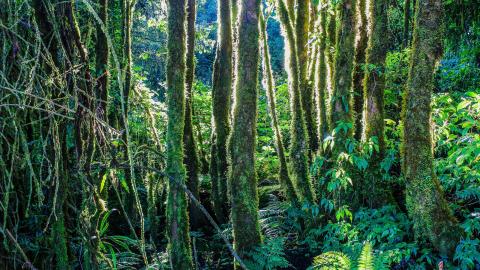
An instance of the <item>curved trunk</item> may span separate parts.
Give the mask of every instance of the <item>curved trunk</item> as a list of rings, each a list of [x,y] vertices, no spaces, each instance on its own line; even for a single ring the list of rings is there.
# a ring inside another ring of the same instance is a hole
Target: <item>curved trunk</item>
[[[277,118],[275,95],[274,90],[275,84],[271,68],[270,58],[270,54],[268,46],[268,40],[266,27],[267,23],[264,19],[263,14],[260,14],[260,33],[262,41],[262,46],[263,84],[266,91],[269,110],[270,112],[272,129],[274,133],[276,150],[279,160],[280,165],[279,172],[279,177],[280,183],[287,197],[291,201],[297,201],[296,193],[292,182],[289,175],[288,169],[282,137],[278,122],[278,116]]]
[[[433,147],[431,129],[431,96],[433,88],[434,71],[442,52],[443,34],[443,8],[441,0],[418,0],[416,10],[415,23],[410,66],[405,95],[403,117],[404,121],[403,138],[403,168],[406,184],[406,200],[408,212],[414,223],[414,228],[417,239],[430,241],[435,248],[439,250],[441,255],[447,255],[452,259],[457,244],[462,234],[457,221],[452,214],[435,173],[433,161]]]
[[[248,252],[252,251],[254,247],[261,243],[261,237],[258,213],[258,203],[257,182],[255,168],[255,158],[257,103],[258,64],[259,56],[259,29],[258,22],[260,7],[260,0],[242,0],[238,22],[238,44],[235,88],[232,132],[229,142],[229,153],[231,160],[231,167],[229,180],[231,192],[231,200],[232,208],[231,213],[235,250],[242,259],[250,259]]]
[[[185,18],[186,20],[186,0],[169,0],[168,19],[168,52],[167,69],[168,119],[166,140],[167,142],[167,161],[166,174],[169,179],[168,183],[167,212],[167,236],[169,241],[168,250],[171,264],[174,269],[193,269],[190,244],[189,229],[189,222],[187,212],[187,197],[181,186],[185,184],[185,168],[183,162],[183,135],[185,119],[185,77],[186,65],[185,61],[186,45]]]

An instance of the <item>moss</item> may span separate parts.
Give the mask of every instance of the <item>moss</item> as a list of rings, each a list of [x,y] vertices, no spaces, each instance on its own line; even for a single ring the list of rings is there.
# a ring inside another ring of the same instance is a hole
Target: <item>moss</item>
[[[107,103],[109,83],[109,48],[107,44],[107,38],[100,25],[97,25],[96,29],[96,33],[97,33],[95,46],[96,66],[95,72],[96,78],[96,95],[98,102],[97,108],[97,113],[102,120],[107,121]],[[108,29],[108,0],[100,0],[99,17],[102,21],[105,26],[105,29]]]
[[[52,227],[53,241],[54,251],[56,263],[55,267],[60,270],[71,269],[69,262],[67,245],[66,238],[66,234],[64,217],[63,213],[59,213],[55,222],[54,222]]]
[[[330,90],[333,90],[334,83],[335,59],[335,55],[334,55],[336,43],[336,17],[337,19],[335,6],[332,1],[328,1],[328,12],[326,36],[326,51],[327,63],[329,70],[329,82]],[[329,93],[329,97],[332,95]],[[331,125],[331,123],[328,124]]]
[[[216,208],[221,210],[222,213],[218,213],[217,217],[221,223],[225,222],[229,212],[228,201],[228,197],[227,176],[228,172],[227,151],[226,147],[228,136],[230,132],[230,101],[232,82],[232,38],[231,15],[231,5],[229,0],[218,0],[218,7],[219,14],[218,19],[219,30],[216,55],[214,65],[212,98],[213,106],[212,110],[213,114],[213,118],[214,132],[216,137],[215,154],[210,157],[216,159],[217,170],[212,173],[216,173],[218,188],[218,197],[213,199]]]
[[[365,108],[364,114],[365,119],[364,128],[365,138],[377,137],[379,145],[379,153],[377,159],[379,162],[383,157],[385,149],[384,130],[384,99],[385,77],[385,61],[388,48],[388,38],[384,34],[388,32],[387,17],[388,2],[384,0],[376,0],[370,7],[371,19],[370,17],[371,36],[368,44],[366,60],[368,68],[365,74],[364,84]]]
[[[296,47],[295,38],[291,21],[288,14],[287,8],[282,0],[277,0],[276,3],[278,13],[285,37],[286,45],[287,49],[285,54],[286,68],[289,80],[290,105],[291,109],[291,125],[290,130],[291,134],[290,157],[292,178],[298,195],[300,200],[305,200],[312,202],[316,199],[310,180],[307,162],[307,148],[308,140],[301,102],[299,87],[300,80],[299,75],[298,59],[296,53]]]
[[[336,40],[335,66],[333,91],[331,101],[331,107],[330,120],[333,129],[339,121],[346,123],[351,123],[353,119],[352,110],[351,90],[352,84],[353,58],[351,54],[354,50],[355,30],[354,32],[355,18],[356,0],[345,0],[337,4],[337,15],[339,20],[337,25]],[[341,140],[341,138],[351,134],[351,129],[348,134],[340,133],[337,139]]]
[[[309,152],[315,152],[318,147],[318,139],[316,129],[316,125],[314,116],[313,103],[312,87],[310,87],[307,74],[308,74],[307,69],[309,60],[308,53],[308,48],[309,28],[310,22],[309,18],[310,12],[310,1],[298,1],[296,8],[295,25],[294,23],[295,31],[296,52],[297,54],[299,78],[299,85],[302,108],[304,115],[305,123],[309,140],[308,148]]]
[[[199,177],[200,163],[197,152],[197,147],[193,128],[192,117],[193,84],[195,64],[194,60],[195,34],[195,27],[196,7],[195,0],[188,0],[187,5],[187,44],[185,86],[185,121],[183,141],[184,145],[184,163],[186,167],[187,175],[187,188],[191,191],[195,198],[199,198]],[[205,222],[204,216],[195,204],[189,202],[189,210],[190,224],[193,230],[194,229],[200,228]]]
[[[429,241],[442,255],[446,255],[452,258],[457,243],[462,235],[461,230],[448,205],[435,173],[433,162],[433,149],[431,127],[431,96],[433,88],[433,78],[435,67],[442,53],[443,31],[443,12],[442,0],[419,0],[416,6],[415,23],[410,66],[404,101],[403,114],[404,123],[402,152],[403,156],[403,170],[406,182],[406,195],[407,209],[414,222],[414,227],[416,238],[421,241]]]
[[[255,152],[257,105],[257,92],[259,49],[259,22],[260,0],[242,0],[238,21],[238,44],[235,87],[234,100],[232,133],[229,139],[229,154],[231,165],[229,180],[231,195],[231,215],[234,239],[234,247],[239,256],[248,260],[247,252],[251,251],[254,246],[261,243],[261,237],[258,219],[258,203],[257,182],[255,168]]]
[[[355,123],[354,124],[355,130],[354,137],[359,141],[361,140],[362,132],[363,104],[364,105],[363,91],[364,87],[363,80],[364,82],[364,67],[366,59],[366,50],[368,41],[367,30],[366,0],[359,0],[358,4],[357,13],[360,19],[356,27],[358,38],[355,49],[355,61],[353,73],[353,106]],[[372,19],[375,19],[374,15]],[[374,4],[369,5],[373,6]]]
[[[283,142],[281,133],[278,122],[274,89],[275,84],[271,68],[269,48],[268,47],[268,40],[266,26],[263,15],[260,15],[260,26],[262,42],[262,49],[263,59],[262,63],[263,67],[263,83],[266,91],[269,110],[271,117],[271,123],[275,138],[275,145],[280,164],[279,173],[279,179],[283,190],[290,201],[297,201],[297,196],[292,182],[289,175]]]
[[[167,226],[168,248],[171,264],[174,269],[193,269],[190,244],[189,229],[189,221],[187,213],[187,197],[179,185],[185,183],[185,168],[183,162],[183,137],[185,114],[185,73],[186,65],[185,61],[186,45],[185,23],[186,17],[186,0],[169,0],[168,21],[168,52],[167,69],[168,119],[166,140],[167,142],[167,162],[166,173],[170,180],[168,186],[169,190],[167,200]]]
[[[318,136],[321,143],[328,133],[328,129],[326,109],[327,78],[327,64],[326,60],[327,56],[327,50],[326,46],[327,36],[327,30],[326,26],[327,18],[327,11],[325,6],[320,12],[319,31],[320,36],[318,52],[318,57],[317,64],[315,68],[315,72],[316,76],[315,81],[316,87],[318,119],[319,124],[318,127]],[[319,149],[321,152],[322,148],[320,145]]]

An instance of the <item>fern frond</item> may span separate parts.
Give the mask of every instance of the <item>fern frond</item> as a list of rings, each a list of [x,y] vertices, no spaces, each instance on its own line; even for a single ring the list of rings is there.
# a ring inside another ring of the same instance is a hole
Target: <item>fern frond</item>
[[[367,242],[363,246],[361,254],[358,260],[358,270],[374,270],[374,261],[371,243]]]
[[[313,262],[312,269],[319,270],[327,270],[331,269],[346,270],[350,270],[351,268],[351,262],[348,256],[341,252],[333,251],[329,251],[315,257]]]

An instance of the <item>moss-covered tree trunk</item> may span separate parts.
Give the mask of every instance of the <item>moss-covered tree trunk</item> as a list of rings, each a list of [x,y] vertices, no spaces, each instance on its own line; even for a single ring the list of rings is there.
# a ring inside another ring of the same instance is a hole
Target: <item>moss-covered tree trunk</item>
[[[56,214],[53,221],[52,228],[52,241],[55,245],[53,252],[55,259],[55,269],[70,269],[68,253],[67,234],[65,221],[64,206],[68,193],[67,184],[68,186],[68,173],[66,163],[58,160],[66,159],[66,151],[60,152],[57,144],[57,148],[51,145],[49,151],[51,160],[55,163],[54,171],[62,175],[58,175],[59,187],[62,191],[56,199],[56,204],[52,206]],[[51,17],[56,15],[50,13],[52,6],[58,3],[49,1],[34,0],[32,4],[34,11],[35,20],[39,29],[43,44],[45,44],[55,67],[61,70],[62,64],[58,56],[60,46],[54,31],[54,26],[50,20]],[[59,130],[53,118],[48,125],[52,136],[57,136],[56,139],[60,139],[62,144],[66,144],[66,130]],[[49,65],[45,64],[45,68],[47,72],[52,72],[53,68]],[[53,98],[59,98],[58,93],[54,93]],[[59,125],[64,129],[65,123]]]
[[[285,42],[287,49],[285,55],[286,70],[288,75],[291,113],[291,141],[290,150],[291,172],[296,191],[300,200],[305,200],[311,202],[315,201],[315,196],[310,179],[308,165],[307,163],[308,159],[307,155],[308,151],[308,141],[306,126],[304,120],[301,102],[299,69],[298,60],[296,52],[296,48],[295,37],[291,20],[286,6],[283,0],[276,0],[276,5],[285,38]]]
[[[267,30],[266,29],[267,23],[264,18],[263,14],[260,14],[260,32],[262,43],[262,51],[263,81],[263,85],[266,91],[269,111],[270,112],[272,129],[274,133],[276,150],[280,165],[279,170],[279,181],[287,197],[291,201],[297,201],[296,193],[292,182],[289,175],[286,157],[281,132],[279,127],[276,109],[276,102],[274,88],[275,88],[275,84],[272,72],[270,60],[270,54],[268,44]]]
[[[213,130],[216,139],[214,142],[215,153],[210,157],[215,160],[216,170],[211,171],[216,175],[212,175],[212,179],[216,178],[216,183],[212,182],[218,190],[217,196],[213,198],[215,213],[219,222],[224,223],[228,218],[228,203],[227,178],[228,172],[227,151],[226,145],[230,130],[230,105],[232,82],[232,38],[231,15],[231,4],[230,0],[218,0],[218,24],[219,26],[218,35],[216,57],[214,64],[212,98]]]
[[[403,36],[403,46],[406,47],[409,45],[410,37],[410,16],[411,0],[405,0],[404,3],[404,17]]]
[[[364,100],[365,98],[363,140],[369,140],[375,137],[379,146],[378,151],[373,151],[369,166],[365,183],[361,184],[363,202],[371,206],[379,206],[387,202],[392,200],[390,187],[382,182],[380,163],[384,157],[385,148],[384,129],[384,117],[385,119],[384,106],[385,70],[385,61],[388,49],[389,42],[388,35],[388,23],[387,18],[388,0],[375,0],[370,5],[370,31],[371,35],[368,44],[366,59],[367,67],[365,71],[364,86]]]
[[[362,124],[364,100],[363,96],[364,96],[363,92],[364,86],[363,82],[364,80],[364,70],[366,54],[367,42],[368,44],[367,27],[366,0],[359,0],[358,3],[357,13],[359,19],[356,26],[358,38],[356,43],[355,54],[355,61],[353,75],[353,93],[354,124],[354,135],[357,140],[360,141],[362,136]],[[370,6],[375,4],[373,1]]]
[[[331,111],[330,116],[331,128],[335,128],[340,122],[345,123],[352,123],[353,118],[352,107],[351,89],[352,85],[353,58],[355,35],[355,18],[356,0],[343,0],[337,4],[338,28],[336,34],[335,66],[334,77],[334,85],[331,100]],[[348,130],[347,134],[341,130],[339,134],[336,134],[336,138],[340,139],[352,134],[352,130]]]
[[[107,104],[109,84],[109,48],[107,42],[107,37],[99,24],[96,28],[96,40],[95,47],[96,67],[95,71],[96,73],[96,87],[97,107],[96,112],[99,118],[106,122],[107,118]],[[108,0],[99,0],[99,10],[98,15],[106,29],[108,29]]]
[[[368,69],[366,69],[364,83],[365,105],[365,112],[364,135],[367,140],[373,137],[377,137],[379,146],[379,153],[374,155],[378,157],[377,161],[383,157],[385,149],[384,128],[384,99],[385,77],[385,61],[388,48],[388,36],[386,36],[388,29],[387,12],[388,4],[386,0],[374,0],[370,6],[370,12],[371,16],[370,20],[371,36],[368,44],[366,60]]]
[[[318,147],[318,140],[314,113],[312,88],[308,80],[308,64],[309,60],[308,49],[309,29],[310,21],[310,1],[297,1],[296,12],[294,27],[295,29],[295,34],[296,50],[298,62],[299,81],[300,94],[302,106],[308,138],[308,149],[309,153],[315,153]]]
[[[315,87],[317,98],[318,127],[318,135],[320,144],[319,149],[322,153],[322,147],[321,145],[328,132],[326,101],[327,87],[327,49],[326,45],[327,35],[327,8],[325,4],[326,1],[322,1],[322,5],[319,16],[320,16],[319,25],[319,33],[318,58],[317,63],[315,69],[316,78],[315,79]]]
[[[328,71],[329,69],[328,76],[329,80],[328,81],[329,92],[328,93],[328,100],[330,100],[334,85],[335,60],[336,35],[336,31],[337,29],[336,24],[337,18],[335,6],[332,1],[328,1],[328,13],[326,39],[327,37],[326,44],[326,52]],[[330,116],[326,120],[330,121]],[[329,126],[332,124],[329,122]],[[328,107],[330,112],[330,108]]]
[[[257,116],[257,93],[259,50],[259,22],[260,0],[240,0],[241,6],[238,21],[238,49],[236,58],[238,59],[236,70],[232,132],[229,141],[229,154],[231,161],[231,168],[229,178],[231,193],[231,213],[234,241],[234,248],[242,259],[249,259],[248,253],[252,248],[261,243],[261,236],[258,218],[258,202],[257,183],[255,167],[256,124]]]
[[[187,213],[187,198],[185,193],[180,186],[185,184],[185,168],[183,162],[183,137],[185,118],[185,105],[186,37],[185,25],[186,15],[186,0],[168,0],[168,39],[167,46],[168,50],[167,71],[167,93],[168,115],[167,133],[166,137],[167,145],[167,161],[166,174],[169,179],[167,203],[167,225],[168,251],[172,268],[175,269],[193,269],[190,244],[189,231],[189,221]]]
[[[416,9],[411,58],[409,73],[405,95],[403,117],[404,122],[403,137],[403,171],[406,182],[406,201],[408,212],[414,223],[414,228],[417,239],[429,241],[443,255],[452,256],[456,245],[461,235],[458,223],[452,214],[435,173],[433,161],[433,149],[431,127],[431,96],[433,88],[434,72],[438,61],[442,53],[443,33],[443,20],[444,12],[441,0],[418,0]]]
[[[187,27],[186,32],[187,42],[185,86],[185,122],[183,138],[184,148],[184,163],[186,167],[187,175],[187,186],[192,193],[197,198],[199,198],[199,175],[200,165],[197,153],[196,143],[193,128],[192,117],[193,85],[195,64],[194,61],[195,34],[196,0],[187,0]],[[203,215],[196,205],[190,202],[189,207],[189,214],[191,227],[194,229],[199,228],[203,223]]]

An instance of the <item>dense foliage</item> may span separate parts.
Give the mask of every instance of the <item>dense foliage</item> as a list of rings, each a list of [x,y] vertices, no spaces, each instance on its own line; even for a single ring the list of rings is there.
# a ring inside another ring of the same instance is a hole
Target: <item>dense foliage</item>
[[[0,268],[11,269],[220,269],[244,268],[256,269],[480,269],[480,10],[478,1],[425,0],[385,1],[384,19],[376,21],[386,23],[376,35],[385,50],[381,64],[354,63],[354,24],[359,18],[349,8],[360,1],[308,1],[310,25],[304,45],[306,60],[300,62],[293,42],[303,30],[295,27],[301,14],[293,12],[301,0],[230,0],[233,48],[229,56],[233,62],[232,81],[225,86],[232,91],[226,98],[237,95],[231,105],[216,104],[215,68],[219,45],[218,0],[177,1],[129,0],[118,1],[66,0],[0,0],[0,251]],[[451,254],[445,254],[430,238],[418,236],[417,221],[406,202],[408,181],[406,173],[404,138],[415,134],[405,134],[405,101],[416,46],[414,28],[418,20],[418,6],[429,2],[441,3],[444,9],[443,53],[432,77],[430,125],[421,128],[431,130],[434,173],[438,189],[459,231]],[[354,136],[356,123],[369,120],[352,114],[353,102],[352,86],[343,84],[356,64],[360,70],[382,77],[382,128],[380,143],[377,135]],[[180,34],[188,16],[179,3],[196,3],[194,80],[191,95],[185,99],[184,73],[187,36]],[[312,150],[310,137],[317,134],[320,109],[315,73],[326,75],[324,110],[329,115],[328,132],[317,140],[319,150]],[[233,132],[224,137],[226,155],[215,156],[218,129],[213,118],[215,105],[224,111]],[[282,182],[276,128],[280,131],[296,196],[289,196]],[[196,153],[198,190],[192,191],[183,163],[189,149]],[[184,150],[182,143],[186,107],[191,101],[191,122],[194,147]],[[214,193],[218,181],[209,170],[219,161],[226,165],[224,193]],[[303,123],[304,105],[293,99],[295,94],[301,97],[310,91],[312,128]],[[268,97],[264,66],[259,59],[269,52],[274,96]],[[252,15],[258,21],[265,20],[268,48],[261,50],[261,28],[250,24]],[[107,97],[99,95],[101,78],[106,78]],[[103,69],[99,42],[108,47]],[[201,218],[194,219],[186,204],[197,207]],[[223,219],[215,208],[219,198],[223,198]],[[295,171],[302,162],[308,166],[302,174]],[[306,72],[302,78],[296,74],[303,64]],[[176,16],[171,14],[172,3],[178,4]],[[315,62],[324,57],[324,70]],[[328,33],[336,27],[337,39]],[[272,98],[275,103],[275,115],[271,111]],[[341,40],[343,32],[353,34]],[[293,69],[293,59],[300,66]]]

